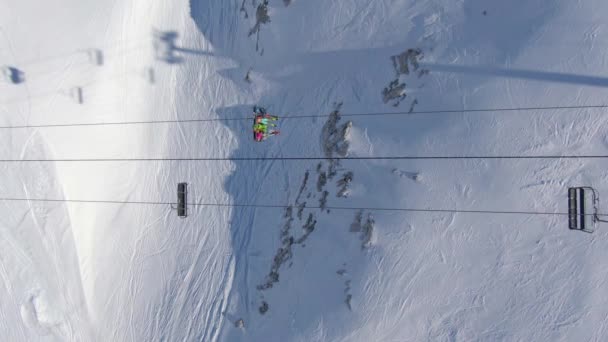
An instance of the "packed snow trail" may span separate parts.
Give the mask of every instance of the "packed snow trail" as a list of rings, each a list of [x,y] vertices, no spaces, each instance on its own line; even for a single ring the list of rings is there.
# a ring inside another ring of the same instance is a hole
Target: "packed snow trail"
[[[171,210],[154,207],[76,204],[56,205],[5,203],[16,214],[19,207],[42,208],[51,214],[36,217],[36,222],[17,217],[5,227],[50,227],[54,234],[36,238],[22,233],[17,236],[2,234],[2,240],[15,246],[2,251],[3,283],[6,289],[2,294],[8,330],[1,334],[9,340],[114,341],[137,340],[214,340],[222,320],[223,294],[231,283],[229,238],[225,230],[229,213],[196,212],[187,220],[179,220]],[[62,1],[40,4],[29,2],[2,5],[2,30],[12,39],[13,55],[1,55],[5,64],[23,66],[27,81],[18,86],[2,84],[3,97],[21,100],[4,105],[6,125],[27,125],[39,122],[157,120],[198,116],[206,106],[204,113],[214,113],[209,103],[222,103],[216,95],[207,104],[216,87],[198,87],[197,77],[222,84],[213,71],[224,62],[197,55],[176,66],[154,59],[153,29],[178,30],[180,45],[201,51],[207,47],[189,26],[187,4],[136,1],[92,4]],[[117,163],[89,165],[37,165],[6,167],[6,184],[13,184],[19,170],[25,192],[5,186],[5,193],[24,197],[118,199],[158,199],[174,201],[176,182],[185,180],[193,185],[192,198],[200,200],[209,196],[228,202],[216,177],[228,172],[229,165],[179,167],[171,164],[149,166]],[[5,156],[11,156],[23,146],[22,158],[34,157],[111,155],[117,157],[133,155],[195,154],[201,145],[230,147],[225,142],[229,137],[217,126],[214,134],[202,134],[191,127],[180,127],[176,130],[165,127],[85,127],[80,129],[58,128],[41,131],[29,130],[5,134]],[[45,269],[43,260],[60,260],[60,267],[46,268],[57,272],[37,275],[36,269],[23,273],[29,263]],[[101,50],[104,57],[103,65],[91,65],[82,51],[93,48]],[[81,85],[84,94],[82,104],[75,103],[70,90]],[[39,250],[35,257],[19,257],[19,250]],[[154,69],[154,84],[145,76]],[[36,192],[28,189],[49,183]],[[192,101],[193,92],[198,94],[198,101]],[[61,293],[71,293],[63,300]],[[37,243],[49,246],[38,249]],[[40,30],[31,35],[32,28]]]

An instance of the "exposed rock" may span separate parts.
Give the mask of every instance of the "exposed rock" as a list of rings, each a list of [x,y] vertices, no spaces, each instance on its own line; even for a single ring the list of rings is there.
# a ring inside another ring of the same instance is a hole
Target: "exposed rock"
[[[337,181],[337,185],[339,188],[337,193],[337,197],[348,197],[349,189],[349,185],[352,181],[354,176],[353,172],[349,171],[349,172],[344,173],[342,177]]]
[[[254,34],[256,34],[256,51],[259,51],[259,41],[261,25],[266,24],[270,22],[270,17],[268,14],[268,0],[264,0],[262,3],[257,6],[256,13],[256,23],[249,32],[248,36],[250,37]],[[263,55],[263,48],[260,54]]]
[[[390,57],[393,63],[393,66],[397,75],[402,74],[408,75],[412,70],[414,71],[418,70],[419,66],[419,62],[423,57],[421,49],[408,49],[401,54]]]
[[[363,215],[363,211],[358,211],[353,222],[350,227],[350,231],[353,232],[360,232],[362,228],[361,223],[362,223]]]
[[[266,24],[270,22],[270,18],[268,14],[268,0],[266,0],[257,6],[256,13],[256,22],[253,28],[250,30],[248,35],[251,36],[254,34],[259,33],[261,25],[262,24]]]
[[[302,227],[304,231],[303,235],[295,242],[298,244],[302,244],[314,230],[316,226],[317,221],[314,218],[313,214],[309,214],[309,215],[306,222]]]
[[[409,109],[408,113],[412,113],[414,111],[415,107],[418,103],[418,100],[416,99],[414,99],[411,104]]]
[[[295,201],[296,204],[298,204],[301,196],[307,185],[308,180],[309,178],[310,172],[307,170],[305,173],[304,177],[297,195]]]
[[[352,311],[351,301],[352,297],[352,295],[351,294],[347,294],[346,296],[345,303],[350,311]]]
[[[326,172],[320,172],[318,178],[316,186],[317,186],[317,191],[320,192],[322,191],[327,182],[327,176]]]
[[[389,101],[396,100],[393,106],[398,106],[401,101],[406,98],[407,94],[405,93],[406,83],[399,83],[399,79],[395,79],[389,83],[389,86],[384,88],[382,92],[383,100],[384,103],[388,103]]]
[[[320,210],[324,210],[326,206],[327,202],[327,200],[329,193],[328,191],[323,191],[323,192],[319,201],[319,204]]]
[[[298,205],[298,209],[297,216],[299,220],[302,220],[303,210],[305,209],[306,203],[307,202],[304,202]]]
[[[375,222],[371,214],[368,214],[368,217],[365,223],[362,227],[362,232],[361,236],[362,244],[362,248],[367,248],[371,246],[372,239]]]
[[[250,83],[252,82],[251,79],[250,75],[251,71],[251,69],[249,69],[246,74],[244,78],[244,81],[248,82],[246,83]]]
[[[259,310],[260,314],[264,314],[268,311],[269,307],[268,303],[264,301],[263,300],[259,308]]]

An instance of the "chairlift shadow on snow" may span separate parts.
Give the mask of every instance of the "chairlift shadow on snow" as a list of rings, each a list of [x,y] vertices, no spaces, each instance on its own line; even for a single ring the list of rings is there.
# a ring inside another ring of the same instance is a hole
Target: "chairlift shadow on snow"
[[[562,83],[602,87],[608,87],[608,77],[564,73],[560,72],[542,71],[537,70],[517,69],[503,68],[490,66],[457,65],[451,64],[421,63],[421,66],[430,70],[430,72],[456,73],[499,77],[523,79],[558,83]]]
[[[84,104],[84,88],[81,86],[74,86],[70,88],[62,90],[59,91],[59,94],[63,95],[69,98],[75,103],[80,105]]]
[[[155,69],[152,67],[147,67],[144,72],[144,75],[149,84],[155,84],[156,82],[156,76]]]
[[[160,31],[153,28],[153,45],[155,58],[169,64],[178,64],[184,62],[184,55],[213,56],[215,55],[209,52],[180,46],[176,43],[179,37],[179,33],[175,31]]]
[[[25,82],[25,76],[24,72],[17,68],[13,66],[3,66],[2,68],[2,72],[4,80],[9,83],[16,84],[20,84]]]
[[[94,48],[90,48],[92,49],[87,49],[85,52],[87,56],[90,63],[97,66],[103,66],[105,61],[104,60],[104,54],[102,50]]]
[[[146,66],[142,68],[138,68],[132,71],[131,73],[138,78],[145,80],[148,84],[153,85],[156,83],[156,71],[154,67],[150,66]]]

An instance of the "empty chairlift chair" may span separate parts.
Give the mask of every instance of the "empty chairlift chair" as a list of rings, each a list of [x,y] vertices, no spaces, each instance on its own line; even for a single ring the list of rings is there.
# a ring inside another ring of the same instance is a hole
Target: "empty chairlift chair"
[[[597,222],[608,222],[601,219],[599,214],[598,216],[599,197],[595,189],[591,187],[572,187],[568,189],[568,209],[569,229],[590,233],[594,232]]]
[[[188,216],[187,209],[187,183],[183,182],[182,183],[178,183],[177,192],[177,205],[174,209],[178,210],[177,211],[178,217],[184,218]]]

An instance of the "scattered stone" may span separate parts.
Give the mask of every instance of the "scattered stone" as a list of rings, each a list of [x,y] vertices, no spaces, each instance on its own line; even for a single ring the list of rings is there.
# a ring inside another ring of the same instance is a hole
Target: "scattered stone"
[[[331,166],[328,174],[328,179],[330,179],[330,180],[337,175],[337,170],[335,168],[331,168]]]
[[[241,318],[234,322],[235,327],[238,328],[244,328],[244,320]]]
[[[264,301],[263,300],[259,308],[259,310],[260,314],[264,314],[268,311],[269,307],[268,303]]]
[[[327,176],[326,172],[320,172],[318,178],[316,186],[317,186],[317,191],[320,192],[322,191],[327,182]]]
[[[348,121],[342,125],[340,132],[340,143],[336,145],[336,151],[338,155],[343,156],[347,156],[350,145],[348,139],[350,135],[350,132],[352,128],[352,121]]]
[[[406,85],[405,83],[399,83],[399,79],[395,79],[389,83],[389,86],[384,88],[382,92],[383,100],[384,103],[387,103],[391,101],[396,100],[393,106],[398,106],[402,100],[406,98],[407,95],[405,91]]]
[[[411,70],[416,71],[419,67],[419,62],[423,57],[421,49],[408,49],[401,54],[390,57],[393,63],[393,66],[397,75],[403,74],[408,75]]]
[[[319,201],[320,211],[324,210],[326,206],[327,200],[329,193],[328,191],[323,191],[322,195]]]
[[[284,218],[291,218],[292,216],[293,207],[292,206],[288,206],[285,211]]]
[[[303,210],[305,209],[306,203],[307,202],[304,202],[298,205],[298,209],[297,216],[299,220],[302,220]]]
[[[290,231],[292,224],[293,220],[292,213],[292,207],[290,206],[286,209],[285,218],[287,219],[281,230],[280,235],[281,240],[285,243],[284,241],[290,237]]]
[[[279,247],[273,259],[270,272],[266,277],[266,279],[264,283],[257,286],[257,290],[266,290],[273,287],[273,285],[279,281],[279,270],[282,265],[292,258],[292,245],[294,244],[294,240],[292,236],[282,239],[283,246]]]
[[[310,172],[307,170],[305,173],[304,177],[297,195],[296,198],[295,203],[298,204],[301,196],[307,185],[308,180],[310,175]]]
[[[337,185],[339,189],[336,195],[337,197],[341,197],[345,198],[348,197],[349,191],[349,185],[352,181],[354,176],[353,172],[349,171],[349,172],[344,173],[342,177],[337,181]]]
[[[270,17],[268,14],[268,0],[264,0],[261,4],[259,4],[256,10],[256,22],[252,29],[249,32],[248,36],[250,37],[254,34],[256,34],[256,51],[259,51],[259,45],[260,29],[262,24],[266,24],[270,22]],[[263,55],[264,51],[262,48],[261,55]]]
[[[246,81],[244,82],[251,83],[251,76],[250,78],[251,67],[247,72],[244,79]]]
[[[342,276],[346,273],[346,269],[338,269],[340,270],[336,271],[337,274],[341,276]]]
[[[421,49],[418,48],[414,49],[408,49],[400,54],[392,56],[391,57],[392,64],[395,72],[395,78],[390,82],[388,86],[383,89],[382,94],[384,103],[388,103],[391,102],[394,107],[399,106],[402,101],[407,97],[406,84],[403,80],[404,76],[416,74],[418,78],[421,78],[429,73],[429,70],[425,69],[420,69],[420,62],[424,57]],[[410,112],[413,111],[415,105],[418,103],[415,97],[410,105]]]
[[[322,129],[321,138],[321,143],[325,156],[329,160],[329,165],[327,173],[327,178],[330,179],[336,174],[336,170],[339,165],[339,160],[333,159],[334,155],[342,157],[346,156],[348,153],[350,145],[347,139],[352,123],[349,121],[341,126],[337,125],[341,118],[339,110],[340,110],[342,103],[337,103],[335,106],[335,110],[331,112],[327,120]]]
[[[414,99],[410,105],[410,107],[408,113],[412,113],[414,111],[415,107],[418,103],[418,100],[416,99]]]
[[[266,277],[266,282],[257,286],[257,289],[261,291],[269,289],[273,287],[274,283],[278,282],[279,280],[279,275],[277,271],[275,271],[275,263],[273,263],[272,269],[268,275]],[[286,256],[285,251],[287,250],[280,248],[279,247],[279,251],[278,251],[276,256],[275,255],[275,259],[276,261],[276,257],[285,257]]]
[[[355,216],[354,222],[351,224],[350,229],[351,232],[360,232],[362,228],[361,225],[361,224],[363,217],[363,211],[358,211],[356,215]]]
[[[306,222],[302,227],[304,231],[303,235],[295,242],[298,244],[302,244],[314,230],[316,226],[317,221],[314,218],[313,214],[311,212],[308,217]]]
[[[364,224],[362,224],[363,218],[363,211],[358,211],[352,224],[351,223],[350,231],[356,233],[360,233],[360,238],[362,242],[362,250],[371,246],[375,222],[372,215],[370,214],[367,215],[367,218]]]
[[[352,312],[351,299],[352,299],[352,295],[351,294],[347,294],[346,296],[345,303],[347,306],[350,312],[351,310]]]
[[[243,0],[241,5],[240,12],[244,12],[244,17],[246,20],[249,16],[245,7],[245,4],[246,0]]]
[[[259,4],[256,10],[256,22],[254,26],[249,32],[248,36],[252,36],[254,34],[259,33],[261,25],[262,24],[266,24],[270,22],[270,18],[268,14],[268,0],[266,0]]]
[[[369,248],[371,245],[374,227],[375,225],[375,221],[370,213],[369,215],[368,213],[368,217],[365,223],[362,227],[362,233],[361,237],[362,243],[362,248]]]

